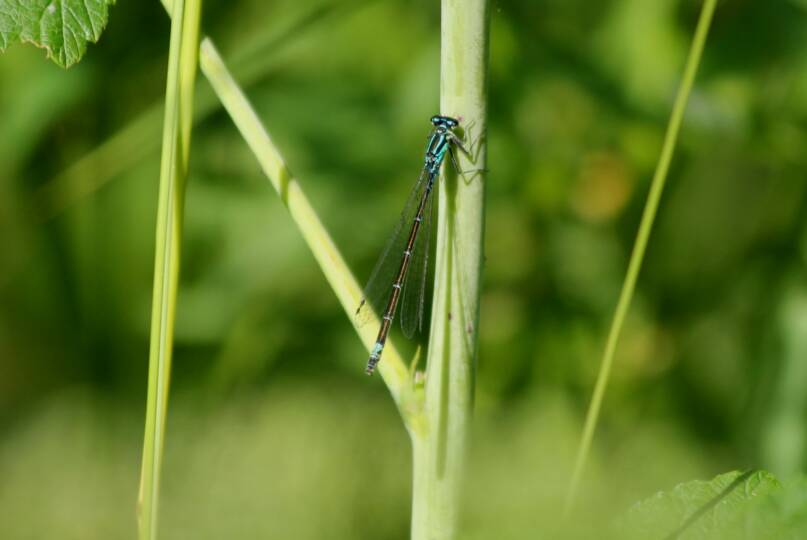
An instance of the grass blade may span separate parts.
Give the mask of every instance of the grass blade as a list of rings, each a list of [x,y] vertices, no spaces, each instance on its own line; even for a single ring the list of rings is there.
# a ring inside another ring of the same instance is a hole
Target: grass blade
[[[198,52],[200,0],[176,0],[171,31],[163,138],[159,202],[156,231],[155,262],[146,418],[139,498],[139,539],[154,540],[157,534],[157,518],[161,465],[166,421],[181,242],[181,230],[192,121],[193,97]]]
[[[586,463],[612,366],[616,346],[634,292],[635,286],[668,172],[677,140],[680,127],[705,43],[717,0],[705,0],[701,12],[692,44],[667,128],[660,158],[651,185],[632,252],[627,273],[622,288],[608,336],[592,398],[587,414],[581,441],[576,458],[569,490],[567,494],[564,513],[568,515],[574,503],[584,467]]]

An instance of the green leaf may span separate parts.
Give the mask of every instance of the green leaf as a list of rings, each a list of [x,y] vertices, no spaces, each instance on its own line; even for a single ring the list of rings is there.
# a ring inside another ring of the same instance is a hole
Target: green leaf
[[[777,479],[769,473],[762,471],[742,473],[737,471],[720,475],[709,481],[693,481],[682,484],[667,492],[662,492],[633,506],[622,520],[622,538],[650,538],[686,540],[725,538],[757,538],[746,534],[744,525],[751,509],[755,509],[755,504],[765,496],[781,491],[781,486]],[[735,534],[743,530],[739,537]]]
[[[0,51],[4,51],[11,44],[16,42],[31,43],[46,50],[49,58],[62,67],[69,67],[80,60],[87,48],[87,41],[97,42],[107,22],[109,5],[113,4],[115,0],[0,0]]]
[[[800,540],[804,538],[807,530],[807,478],[799,477],[783,483],[782,489],[776,490],[767,496],[761,498],[738,520],[722,534],[722,538],[764,540]]]

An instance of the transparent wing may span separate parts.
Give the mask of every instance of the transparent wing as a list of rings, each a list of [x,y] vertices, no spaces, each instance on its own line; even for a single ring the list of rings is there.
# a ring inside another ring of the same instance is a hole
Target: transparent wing
[[[356,311],[355,317],[357,326],[361,326],[374,319],[374,313],[380,318],[390,296],[392,285],[398,273],[411,228],[418,209],[419,202],[427,185],[428,177],[424,168],[409,196],[396,226],[378,260],[364,289],[364,296]]]
[[[400,314],[402,331],[407,338],[411,338],[415,332],[422,329],[425,293],[431,232],[432,202],[435,196],[431,192],[424,208],[423,219],[420,226],[417,237],[413,246],[410,265],[403,284]]]

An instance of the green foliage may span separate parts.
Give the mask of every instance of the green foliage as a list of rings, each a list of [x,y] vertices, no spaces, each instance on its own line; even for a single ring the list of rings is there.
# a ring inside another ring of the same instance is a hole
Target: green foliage
[[[9,45],[15,42],[31,43],[46,50],[48,57],[61,67],[67,68],[79,61],[86,51],[88,42],[97,42],[108,21],[108,6],[114,4],[115,0],[0,0],[0,51],[4,51]]]
[[[807,478],[801,476],[783,481],[780,489],[772,490],[768,496],[762,497],[751,506],[746,514],[729,526],[723,536],[727,540],[731,539],[748,540],[802,540],[807,534]]]
[[[781,492],[781,484],[771,473],[760,471],[744,473],[733,472],[720,475],[709,481],[690,481],[677,486],[670,491],[660,493],[633,506],[626,515],[623,532],[630,538],[642,539],[663,537],[685,540],[697,540],[714,538],[757,539],[762,530],[757,530],[751,535],[747,526],[739,527],[738,523],[745,524],[752,509],[758,523],[763,518],[755,507],[757,500]],[[775,523],[779,528],[782,523]]]
[[[798,540],[804,538],[807,527],[807,478],[801,476],[781,482],[770,473],[763,471],[741,473],[737,471],[720,475],[709,481],[690,481],[677,486],[670,491],[659,493],[633,506],[621,520],[617,537],[631,539],[661,538],[683,540]]]

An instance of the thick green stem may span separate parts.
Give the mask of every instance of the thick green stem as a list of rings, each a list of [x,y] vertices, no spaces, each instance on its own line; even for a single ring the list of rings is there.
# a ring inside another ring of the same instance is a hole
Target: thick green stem
[[[449,164],[440,187],[434,300],[422,417],[423,421],[410,430],[413,442],[413,497],[412,538],[418,540],[454,539],[458,537],[460,497],[472,408],[478,320],[484,222],[484,178],[482,172],[485,168],[486,82],[488,45],[488,6],[486,0],[442,0],[441,114],[457,117],[465,131],[465,141],[470,157],[456,151],[457,162],[463,173],[458,175]]]

